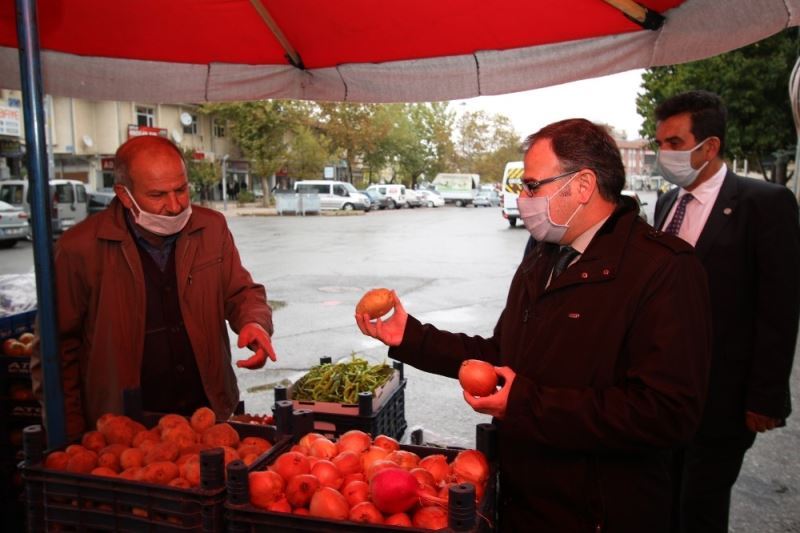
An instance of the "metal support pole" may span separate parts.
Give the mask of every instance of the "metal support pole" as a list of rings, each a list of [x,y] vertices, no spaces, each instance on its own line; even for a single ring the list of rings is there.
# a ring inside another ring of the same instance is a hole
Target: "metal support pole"
[[[227,161],[229,157],[229,154],[225,154],[222,159],[222,190],[223,206],[223,210],[227,211]]]
[[[26,144],[26,153],[28,164],[34,259],[36,278],[38,307],[37,316],[40,340],[39,346],[43,378],[45,420],[49,447],[58,446],[66,442],[65,412],[60,372],[55,295],[55,274],[52,245],[52,231],[50,213],[51,202],[49,188],[42,83],[39,42],[35,0],[16,0],[17,29]]]

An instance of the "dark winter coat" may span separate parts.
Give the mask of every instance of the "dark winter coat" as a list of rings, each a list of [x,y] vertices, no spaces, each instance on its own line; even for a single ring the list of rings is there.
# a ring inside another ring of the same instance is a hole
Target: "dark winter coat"
[[[582,256],[546,289],[546,283],[558,246],[541,244],[524,259],[513,278],[506,305],[490,339],[441,331],[410,316],[401,346],[390,349],[390,356],[430,372],[456,377],[462,359],[477,358],[512,368],[517,374],[510,393],[505,419],[498,421],[502,500],[501,525],[504,531],[569,532],[667,532],[670,506],[669,449],[688,441],[697,428],[705,397],[710,356],[710,316],[706,276],[690,245],[656,231],[640,219],[634,206],[625,200],[597,233]]]

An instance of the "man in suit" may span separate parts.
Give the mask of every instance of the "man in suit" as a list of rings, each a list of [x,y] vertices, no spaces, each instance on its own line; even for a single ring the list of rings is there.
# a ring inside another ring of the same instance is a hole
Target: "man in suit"
[[[662,175],[677,187],[661,195],[656,206],[654,227],[676,235],[693,245],[707,272],[712,306],[713,354],[707,402],[699,430],[692,443],[676,455],[677,478],[673,530],[684,532],[727,532],[731,489],[737,478],[747,449],[753,444],[756,434],[782,426],[791,409],[789,386],[800,312],[800,232],[797,201],[787,188],[759,180],[740,177],[729,170],[724,161],[726,110],[719,96],[705,91],[693,91],[671,97],[656,108],[658,160]]]

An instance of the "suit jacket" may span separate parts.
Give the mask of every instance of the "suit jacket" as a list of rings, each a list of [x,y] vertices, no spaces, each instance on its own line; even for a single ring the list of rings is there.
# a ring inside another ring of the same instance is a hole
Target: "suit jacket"
[[[711,298],[713,333],[713,355],[708,396],[698,439],[724,439],[753,437],[745,425],[745,410],[783,419],[791,412],[789,381],[794,356],[800,311],[800,230],[797,201],[786,187],[738,176],[728,170],[714,206],[696,244],[696,253],[707,271]],[[678,195],[677,187],[658,198],[655,213],[655,228],[662,228],[669,222],[665,220]]]

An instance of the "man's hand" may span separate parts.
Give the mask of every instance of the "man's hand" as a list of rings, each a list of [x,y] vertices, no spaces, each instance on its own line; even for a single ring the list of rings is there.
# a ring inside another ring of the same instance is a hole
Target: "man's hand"
[[[463,394],[465,401],[477,412],[490,415],[501,420],[505,417],[509,394],[516,374],[510,367],[495,367],[495,371],[498,377],[502,378],[503,382],[502,387],[495,393],[485,397],[475,397],[464,391]]]
[[[244,325],[240,331],[237,344],[239,348],[248,347],[255,352],[253,356],[245,360],[240,360],[236,362],[237,368],[258,369],[263,367],[266,361],[267,355],[274,362],[276,359],[276,355],[272,346],[269,334],[258,324],[253,322]]]
[[[397,346],[402,342],[408,316],[394,290],[392,294],[394,302],[394,310],[392,316],[384,322],[379,318],[372,322],[369,315],[365,313],[360,316],[356,314],[355,319],[358,326],[362,333],[375,338],[390,346]]]
[[[759,433],[771,430],[777,427],[781,424],[782,420],[773,418],[750,411],[746,411],[746,426],[750,431]]]

